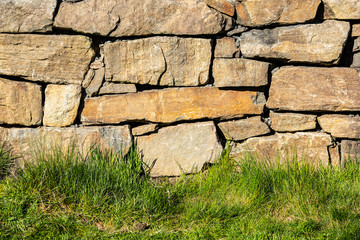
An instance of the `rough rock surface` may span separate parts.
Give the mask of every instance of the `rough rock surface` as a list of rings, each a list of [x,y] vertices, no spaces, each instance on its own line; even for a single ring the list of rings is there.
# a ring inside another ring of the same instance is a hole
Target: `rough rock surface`
[[[352,68],[360,68],[360,52],[356,52],[358,53],[354,53],[353,57],[353,61],[351,65]]]
[[[203,0],[207,5],[217,10],[218,11],[223,13],[232,17],[235,13],[235,9],[233,1],[229,0]]]
[[[112,94],[113,94],[132,93],[137,92],[136,85],[134,84],[129,84],[113,83],[105,82],[99,91],[99,95]]]
[[[57,4],[57,0],[26,0],[28,1],[20,0],[0,0],[0,32],[18,33],[33,32],[46,32],[52,30],[53,19],[53,15]]]
[[[256,117],[252,117],[245,119],[231,121],[221,122],[218,125],[227,140],[232,140],[237,141],[246,139],[252,137],[266,134],[270,132],[270,130],[267,124],[261,121],[261,120],[260,116],[254,116]]]
[[[349,23],[340,21],[329,20],[319,24],[309,24],[293,26],[279,27],[273,29],[253,30],[243,33],[240,38],[240,43],[241,53],[248,58],[264,58],[277,59],[289,62],[304,62],[322,64],[336,64],[338,63],[350,29]]]
[[[88,69],[91,60],[95,54],[91,47],[91,42],[90,38],[83,36],[55,35],[38,35],[18,34],[14,35],[8,34],[0,34],[0,75],[18,76],[33,81],[38,81],[50,83],[67,83],[80,85]]]
[[[145,163],[150,163],[156,161],[150,173],[152,177],[161,176],[176,176],[185,173],[190,173],[198,171],[202,168],[205,163],[214,161],[222,152],[223,148],[218,139],[216,132],[216,128],[213,122],[207,122],[203,123],[193,123],[167,127],[159,129],[158,133],[140,137],[137,138],[137,146],[144,156]]]
[[[209,71],[211,60],[211,39],[190,38],[168,37],[152,37],[143,39],[116,42],[105,44],[104,48],[106,72],[106,80],[111,81],[129,83],[157,85],[180,86],[195,86],[206,83],[209,79]]]
[[[132,134],[135,136],[139,136],[153,132],[154,132],[158,129],[158,125],[156,124],[148,124],[144,125],[141,125],[137,127],[132,128]]]
[[[93,96],[97,95],[101,86],[102,86],[105,74],[105,68],[103,67],[96,69],[95,70],[91,69],[88,71],[93,71],[93,74],[91,73],[89,74],[93,75],[92,78],[89,84],[86,89],[86,92],[87,96]]]
[[[328,19],[360,19],[360,1],[356,0],[321,0],[324,4],[324,17]]]
[[[238,3],[236,7],[237,15],[237,23],[238,23],[244,26],[252,26],[250,27],[262,26],[276,23],[279,24],[287,24],[302,23],[310,20],[315,18],[319,4],[320,4],[321,0],[272,0],[268,1],[260,0],[243,0]]]
[[[20,82],[16,81],[8,80],[0,77],[0,124],[18,124],[26,126],[36,125],[40,125],[42,120],[43,111],[42,104],[42,97],[41,86],[33,83]]]
[[[341,163],[342,165],[346,164],[349,160],[352,161],[360,160],[360,143],[357,139],[357,141],[351,140],[342,140],[341,143]]]
[[[240,49],[236,44],[236,39],[232,37],[224,37],[222,38],[216,39],[216,43],[214,55],[215,58],[227,58],[240,57]]]
[[[161,35],[165,34],[170,35],[191,35],[216,34],[229,29],[233,25],[231,17],[224,15],[217,11],[208,7],[203,1],[193,0],[169,0],[165,1],[161,0],[88,0],[75,3],[62,2],[54,23],[56,27],[63,28],[85,33],[116,37],[129,36]]]
[[[299,131],[312,130],[316,128],[316,115],[301,114],[295,113],[277,113],[272,111],[270,112],[271,128],[274,130],[278,132],[294,132]]]
[[[360,138],[360,117],[358,116],[341,115],[337,114],[331,114],[333,115],[328,114],[330,115],[325,115],[318,117],[318,121],[320,125],[323,130],[329,133],[334,137],[339,138]]]
[[[360,37],[360,24],[353,24],[352,27],[352,37]]]
[[[62,85],[50,84],[46,87],[45,94],[44,116],[43,123],[45,126],[49,126],[62,127],[72,125],[76,119],[80,102],[81,94],[81,87],[78,85]]]
[[[332,68],[310,67],[289,67],[281,68],[273,74],[267,106],[271,109],[276,109],[298,111],[360,111],[360,99],[359,97],[360,87],[359,83],[360,79],[359,73],[355,69],[349,68]]]
[[[299,132],[297,133],[284,133],[261,137],[251,138],[242,143],[237,144],[231,149],[230,156],[237,158],[241,158],[249,154],[260,159],[273,161],[279,156],[282,163],[287,160],[291,160],[294,154],[297,154],[297,161],[308,161],[317,164],[321,163],[327,165],[331,162],[332,165],[339,165],[339,155],[337,146],[333,148],[328,146],[332,145],[332,140],[329,134],[321,133]],[[328,148],[330,153],[331,159],[329,159]]]
[[[214,85],[218,87],[253,87],[264,86],[268,84],[268,73],[270,64],[269,63],[246,59],[234,58],[235,59],[216,58],[213,62],[213,69]]]
[[[211,87],[206,87],[202,88],[174,88],[165,90],[153,91],[148,91],[118,95],[110,95],[85,99],[84,108],[81,117],[83,124],[118,123],[126,121],[139,121],[162,122],[166,123],[184,120],[191,120],[209,118],[221,118],[226,119],[239,117],[249,114],[261,114],[265,101],[264,95],[258,92],[246,91],[226,91]]]

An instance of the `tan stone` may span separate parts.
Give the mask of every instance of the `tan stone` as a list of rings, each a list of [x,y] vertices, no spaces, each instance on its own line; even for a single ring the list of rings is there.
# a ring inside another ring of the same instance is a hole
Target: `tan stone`
[[[53,16],[57,4],[57,0],[0,0],[0,32],[18,33],[33,32],[46,32],[52,30]]]
[[[355,39],[354,38],[353,51],[354,52],[359,52],[360,50],[360,37],[359,37]]]
[[[238,58],[230,59],[219,58],[214,60],[213,65],[213,69],[214,85],[218,87],[255,87],[264,86],[268,84],[268,73],[270,64],[269,63],[246,59],[242,59]]]
[[[235,38],[229,37],[225,37],[217,39],[216,38],[216,43],[214,55],[215,58],[227,58],[240,57],[240,50],[238,46],[236,44]]]
[[[353,24],[352,27],[352,37],[360,37],[360,24]]]
[[[270,113],[271,127],[271,128],[277,132],[294,132],[299,131],[312,130],[316,128],[316,115],[301,114],[295,113],[279,113],[271,111]]]
[[[240,38],[240,43],[241,53],[248,58],[262,58],[277,59],[288,62],[305,62],[330,65],[338,63],[350,29],[349,23],[340,21],[329,20],[319,24],[309,24],[293,26],[279,27],[273,29],[253,30],[243,33]]]
[[[204,123],[198,123],[184,124],[162,128],[157,133],[137,138],[137,146],[144,156],[144,162],[151,166],[153,162],[155,162],[150,173],[152,177],[161,176],[173,176],[200,171],[205,163],[214,161],[219,157],[223,149],[216,134],[216,128],[213,122],[206,122]]]
[[[88,69],[90,62],[94,55],[94,51],[91,48],[91,39],[87,37],[83,36],[53,35],[32,35],[18,34],[14,35],[8,34],[0,34],[0,75],[19,76],[32,81],[38,81],[50,83],[67,83],[80,85]]]
[[[237,15],[237,23],[241,24],[241,25],[254,27],[267,25],[276,23],[279,24],[287,24],[302,23],[310,20],[315,18],[319,4],[320,4],[321,0],[272,0],[268,1],[264,0],[243,0],[238,3],[236,7]]]
[[[358,53],[354,53],[353,58],[353,60],[351,66],[353,68],[360,68],[360,52],[356,52]]]
[[[101,149],[108,149],[117,152],[122,152],[126,154],[132,144],[132,139],[129,125],[123,126],[104,126],[82,127],[74,127],[62,128],[52,127],[30,128],[0,128],[0,140],[3,140],[10,144],[15,155],[20,157],[19,162],[19,166],[23,165],[24,161],[30,161],[36,159],[39,155],[39,153],[47,153],[57,147],[65,151],[69,148],[75,147],[75,150],[79,150],[85,157],[89,153],[89,149],[94,146],[97,146]]]
[[[135,136],[139,136],[144,135],[149,133],[154,132],[158,129],[158,125],[156,124],[145,124],[147,125],[142,125],[132,128],[132,134]]]
[[[40,125],[42,120],[42,97],[41,86],[36,84],[32,83],[21,82],[8,80],[0,77],[0,124],[17,124],[27,126],[36,125]]]
[[[247,139],[244,143],[238,143],[230,150],[230,155],[236,159],[247,157],[249,155],[260,160],[268,160],[271,162],[278,159],[282,162],[293,159],[295,154],[297,155],[297,161],[328,165],[331,161],[331,165],[339,165],[339,158],[338,147],[332,147],[332,140],[329,134],[321,133],[299,132],[297,133],[278,133],[274,135]],[[329,160],[328,148],[331,158]]]
[[[359,74],[355,69],[349,68],[332,68],[310,67],[289,67],[281,68],[273,74],[267,106],[271,109],[289,110],[296,111],[360,111],[360,99],[359,97],[360,87],[359,83],[360,79]]]
[[[243,26],[237,25],[235,28],[230,31],[227,32],[227,36],[233,36],[238,35],[248,30],[248,28]]]
[[[92,79],[90,83],[86,89],[86,92],[87,96],[93,96],[97,95],[101,86],[102,86],[105,74],[105,68],[104,67],[97,69],[93,70],[94,72]]]
[[[187,120],[219,118],[226,119],[234,118],[252,114],[261,114],[265,102],[264,95],[258,92],[244,91],[231,91],[221,90],[211,87],[206,87],[202,88],[177,88],[155,91],[148,91],[118,95],[108,95],[95,98],[85,99],[84,108],[81,117],[83,124],[118,123],[126,121],[139,121],[162,122],[166,123],[178,121]]]
[[[342,140],[341,143],[341,164],[344,165],[349,161],[359,161],[360,159],[360,141],[358,140]]]
[[[46,87],[45,94],[44,117],[43,121],[44,125],[49,126],[62,127],[72,125],[76,119],[80,102],[81,94],[81,87],[78,85],[60,85],[50,84]]]
[[[105,82],[99,91],[99,95],[112,94],[132,93],[133,93],[137,92],[136,85],[134,84],[125,84],[113,83]]]
[[[235,13],[235,8],[233,4],[230,1],[226,0],[203,0],[207,5],[217,10],[218,11],[228,15],[232,17]]]
[[[238,141],[246,139],[252,137],[262,135],[264,135],[270,132],[270,130],[268,126],[263,122],[261,120],[260,116],[254,116],[256,117],[252,117],[245,119],[231,121],[221,122],[218,125],[227,140],[233,140]]]
[[[232,18],[208,7],[203,1],[193,0],[169,0],[165,1],[161,0],[88,0],[75,3],[62,2],[55,20],[54,25],[59,28],[71,29],[75,31],[91,34],[96,34],[115,37],[130,36],[163,35],[206,35],[219,33],[232,28]]]
[[[323,0],[324,8],[324,17],[327,19],[352,19],[356,20],[360,19],[360,1],[356,0]]]
[[[105,44],[104,49],[105,56],[106,76],[106,81],[112,81],[128,83],[157,85],[180,86],[195,86],[207,83],[209,79],[209,71],[211,60],[211,39],[190,38],[168,37],[152,37],[143,39],[123,41]]]
[[[325,115],[318,117],[318,121],[320,125],[323,130],[329,133],[334,137],[339,138],[360,138],[360,117],[358,116],[341,115],[335,114],[328,114],[330,115]]]

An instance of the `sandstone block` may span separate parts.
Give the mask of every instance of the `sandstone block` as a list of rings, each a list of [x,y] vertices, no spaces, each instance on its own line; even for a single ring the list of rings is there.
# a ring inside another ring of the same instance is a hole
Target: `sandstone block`
[[[203,0],[207,5],[217,10],[218,11],[223,13],[229,16],[234,16],[235,12],[235,8],[233,3],[228,0]]]
[[[249,154],[252,156],[261,160],[266,160],[273,161],[280,158],[280,162],[293,159],[293,158],[296,153],[298,161],[307,162],[312,162],[316,164],[322,164],[327,165],[330,163],[333,165],[339,165],[339,160],[338,147],[331,148],[332,140],[329,134],[321,133],[299,132],[297,133],[284,133],[261,137],[247,139],[245,142],[236,144],[231,150],[230,155],[236,158],[242,158]],[[328,148],[331,158],[329,160]]]
[[[273,74],[267,106],[271,109],[289,110],[296,111],[360,111],[360,99],[359,97],[360,87],[359,83],[360,79],[359,73],[354,69],[350,68],[331,68],[309,67],[289,67],[281,68]]]
[[[352,27],[352,37],[360,37],[360,24],[353,24]]]
[[[360,50],[360,37],[354,39],[353,52],[359,52]]]
[[[231,121],[221,122],[218,125],[221,130],[228,141],[229,140],[233,140],[238,141],[246,139],[252,137],[262,135],[264,135],[270,132],[270,130],[268,126],[263,122],[261,120],[260,116],[254,116],[256,117],[252,117],[245,119]]]
[[[341,115],[337,114],[331,114],[333,115],[328,114],[330,115],[325,115],[318,117],[318,121],[320,125],[323,130],[329,133],[334,137],[339,138],[360,138],[360,117],[358,116]]]
[[[156,161],[150,173],[152,177],[160,176],[176,176],[186,173],[190,173],[198,171],[202,168],[205,163],[214,161],[222,152],[223,148],[219,142],[216,132],[216,126],[211,122],[206,122],[204,123],[198,123],[184,124],[162,128],[157,133],[137,138],[137,146],[144,156],[144,162],[149,163]]]
[[[246,59],[235,58],[233,59],[226,59],[223,58],[219,59],[214,59],[213,65],[213,69],[214,85],[218,87],[255,87],[264,86],[268,84],[268,73],[270,64],[269,63]]]
[[[101,86],[102,86],[105,74],[105,68],[103,67],[93,70],[93,69],[88,70],[94,72],[92,78],[92,79],[86,89],[86,92],[87,96],[93,96],[97,95]]]
[[[360,144],[359,140],[353,141],[355,140],[342,140],[341,143],[341,164],[343,165],[347,163],[345,162],[352,161],[356,161],[360,160]]]
[[[137,92],[136,85],[134,84],[129,84],[113,83],[105,82],[99,91],[99,95],[112,94],[113,94],[132,93]]]
[[[240,43],[241,53],[248,58],[262,58],[277,59],[288,62],[304,62],[331,65],[338,63],[350,29],[350,23],[332,20],[328,20],[320,24],[309,24],[294,26],[278,27],[273,29],[253,30],[243,33],[240,38]]]
[[[360,2],[357,0],[323,0],[324,8],[324,17],[327,19],[353,19],[355,20],[360,19]]]
[[[270,114],[271,124],[271,128],[277,132],[293,132],[300,131],[311,130],[316,128],[316,115],[301,114],[295,113],[278,113],[271,111]]]
[[[19,76],[32,81],[38,81],[50,83],[61,83],[76,84],[80,85],[88,69],[90,62],[94,55],[94,51],[91,48],[91,42],[90,38],[83,36],[51,35],[32,35],[18,34],[14,35],[8,34],[0,34],[0,75]]]
[[[224,37],[216,40],[216,44],[214,56],[216,57],[214,58],[227,58],[240,57],[240,50],[238,46],[236,44],[235,38],[231,37]]]
[[[257,92],[246,91],[242,92],[238,91],[226,91],[211,87],[206,87],[202,88],[174,88],[165,90],[153,91],[148,91],[118,95],[108,95],[95,98],[91,98],[85,99],[84,108],[81,117],[83,124],[118,123],[128,121],[141,121],[160,122],[167,123],[186,120],[221,118],[226,119],[234,118],[252,114],[261,114],[265,101],[264,95]]]
[[[310,20],[315,18],[317,11],[319,5],[321,1],[319,0],[273,0],[269,1],[259,0],[244,0],[239,2],[236,7],[237,15],[237,23],[246,26],[256,27],[261,26],[277,23],[278,24],[287,24],[302,23]]]
[[[78,85],[60,85],[50,84],[46,87],[45,94],[44,117],[43,121],[44,125],[48,126],[61,127],[68,126],[73,124],[77,116],[79,106],[81,97],[81,87]]]
[[[351,66],[353,68],[360,68],[360,52],[356,53],[354,53],[353,58],[353,60]]]
[[[33,32],[46,32],[52,30],[53,16],[57,4],[57,0],[26,0],[28,1],[20,0],[0,0],[0,32],[18,33]]]
[[[33,83],[20,82],[16,81],[8,80],[0,77],[0,124],[17,124],[27,126],[36,125],[40,125],[42,120],[43,111],[42,106],[42,97],[41,86]]]
[[[129,83],[157,85],[178,86],[195,86],[207,83],[209,78],[209,71],[211,60],[211,39],[168,37],[154,37],[142,39],[116,42],[105,44],[104,48],[106,72],[106,80],[109,81]]]
[[[68,2],[62,2],[55,20],[54,25],[60,28],[71,29],[75,31],[91,34],[97,34],[105,36],[119,37],[128,36],[165,35],[191,35],[216,34],[229,29],[232,25],[232,18],[208,7],[203,1],[191,0],[170,0],[166,1],[160,0],[88,0],[74,3]]]
[[[133,128],[132,129],[132,134],[135,136],[139,136],[153,132],[154,132],[158,129],[158,125],[156,124],[147,124],[145,125],[141,125],[137,127]]]

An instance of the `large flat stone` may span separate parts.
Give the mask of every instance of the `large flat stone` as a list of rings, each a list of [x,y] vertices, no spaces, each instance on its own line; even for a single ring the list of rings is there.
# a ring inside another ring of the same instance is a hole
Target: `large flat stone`
[[[282,133],[269,136],[252,138],[246,140],[245,142],[236,144],[231,150],[230,155],[236,159],[245,157],[249,155],[261,160],[269,160],[270,162],[278,159],[282,162],[293,159],[294,155],[297,154],[297,161],[307,162],[312,162],[316,164],[320,164],[327,165],[331,162],[332,165],[339,165],[339,158],[338,147],[328,147],[332,145],[332,140],[329,134],[321,133],[299,132],[297,133]],[[331,158],[329,160],[328,150],[328,148]]]
[[[239,2],[236,7],[237,15],[237,23],[238,23],[244,26],[248,26],[255,27],[273,24],[287,24],[302,23],[310,20],[315,18],[319,4],[320,4],[321,0],[273,0],[269,1],[259,0],[245,0]]]
[[[360,159],[360,141],[358,140],[342,140],[341,143],[341,164],[344,165],[349,161],[359,161]]]
[[[165,123],[186,120],[221,118],[226,119],[244,116],[250,114],[261,114],[265,101],[263,94],[257,92],[247,91],[231,91],[221,90],[211,87],[206,87],[202,88],[174,88],[165,90],[153,91],[149,91],[119,95],[110,95],[93,98],[85,99],[84,108],[80,118],[84,124],[113,123],[118,123],[128,121],[140,121],[161,122]]]
[[[43,32],[52,31],[53,17],[57,3],[57,1],[55,0],[0,0],[0,32],[16,33],[35,32]]]
[[[320,125],[323,130],[329,133],[334,137],[339,138],[360,138],[360,117],[358,116],[341,115],[337,114],[327,114],[329,115],[325,115],[318,117],[318,121]]]
[[[33,83],[22,82],[9,80],[0,77],[0,124],[15,124],[27,126],[36,125],[40,125],[42,120],[43,111],[42,104],[42,95],[41,86]]]
[[[267,124],[261,121],[261,120],[260,116],[256,116],[254,117],[250,117],[250,118],[231,121],[221,122],[218,125],[227,140],[231,140],[238,141],[246,139],[252,137],[262,135],[264,135],[270,132],[270,130]]]
[[[279,113],[271,111],[270,113],[271,127],[271,128],[277,132],[294,132],[299,131],[312,130],[316,128],[316,115],[303,114],[293,113]]]
[[[241,53],[248,58],[263,58],[276,59],[288,62],[304,62],[320,64],[338,64],[342,51],[347,39],[350,28],[349,23],[340,21],[329,20],[319,24],[310,24],[282,27],[278,27],[273,29],[253,30],[243,33],[240,38],[240,43]]]
[[[62,2],[55,20],[54,25],[59,28],[71,29],[75,31],[91,34],[96,34],[115,37],[130,36],[160,35],[164,34],[173,35],[189,35],[216,34],[229,29],[232,25],[232,21],[231,17],[224,15],[217,11],[208,7],[203,1],[193,0],[169,0],[165,1],[161,0],[87,0],[74,3],[68,2]]]
[[[105,44],[104,48],[106,72],[105,80],[117,82],[143,84],[175,86],[195,86],[206,83],[209,79],[209,70],[211,62],[211,39],[190,38],[168,37],[152,37],[143,39],[123,41]]]
[[[206,122],[204,123],[198,123],[184,124],[162,128],[157,133],[137,138],[137,146],[139,150],[144,156],[144,162],[150,165],[154,161],[156,162],[150,172],[151,176],[176,176],[186,173],[199,172],[205,163],[214,161],[219,157],[223,149],[216,134],[216,128],[213,122]]]
[[[33,81],[38,81],[50,83],[67,83],[80,85],[89,66],[91,60],[95,54],[91,47],[91,39],[87,37],[83,36],[53,35],[0,34],[0,75],[18,76]]]
[[[324,17],[327,19],[352,19],[356,20],[360,19],[360,1],[356,0],[322,0],[322,1],[324,5]]]
[[[281,68],[273,74],[267,106],[271,109],[289,110],[296,111],[360,111],[360,100],[359,95],[360,91],[360,87],[359,83],[360,79],[359,73],[354,69],[350,68],[332,68],[310,67],[288,67]]]
[[[61,127],[68,126],[73,124],[77,116],[80,103],[81,93],[81,86],[77,85],[62,85],[50,84],[46,87],[45,94],[44,117],[43,121],[44,125],[48,126]]]
[[[269,63],[253,60],[236,58],[232,59],[216,58],[213,62],[213,69],[214,85],[218,87],[255,87],[264,86],[268,84],[268,73],[270,64]]]

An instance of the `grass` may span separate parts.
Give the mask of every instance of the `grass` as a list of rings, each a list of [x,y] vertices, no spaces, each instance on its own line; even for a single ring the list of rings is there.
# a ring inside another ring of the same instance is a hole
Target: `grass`
[[[96,148],[84,159],[72,149],[64,153],[58,148],[48,154],[40,154],[36,164],[29,164],[14,176],[3,179],[0,183],[0,239],[360,239],[360,164],[352,161],[343,168],[315,167],[306,163],[300,164],[296,158],[283,164],[259,161],[251,157],[235,161],[225,152],[218,162],[201,173],[181,176],[174,184],[165,179],[151,179],[143,168],[143,164],[135,148],[125,156],[100,151]],[[0,159],[9,157],[8,151],[0,151]]]

